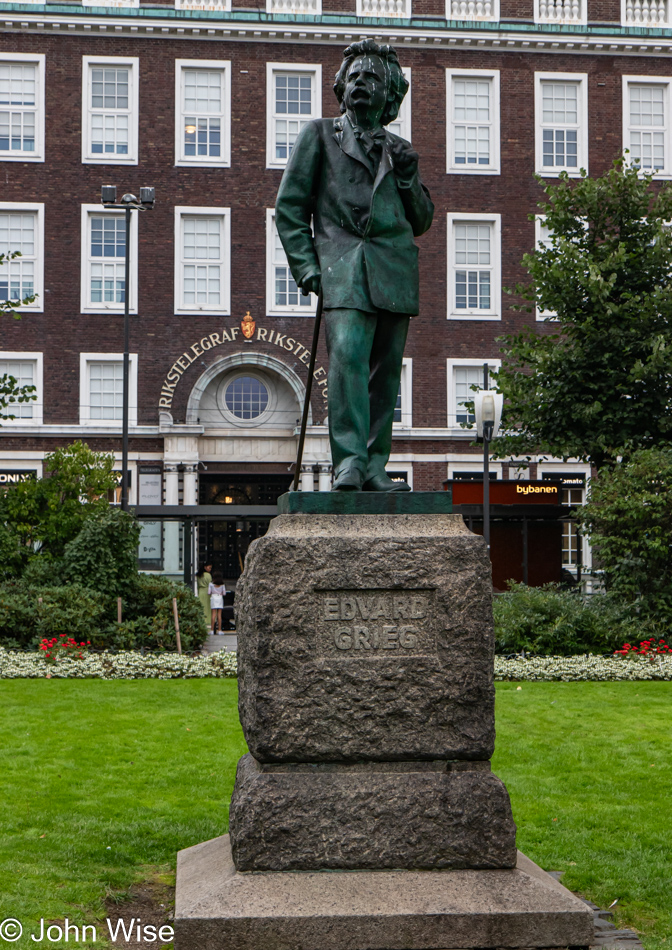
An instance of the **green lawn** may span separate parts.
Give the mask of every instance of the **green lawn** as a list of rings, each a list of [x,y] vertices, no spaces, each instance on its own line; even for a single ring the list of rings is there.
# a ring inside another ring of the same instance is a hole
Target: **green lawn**
[[[122,894],[135,881],[172,871],[176,851],[225,831],[236,760],[246,750],[236,717],[236,680],[142,681],[39,681],[0,681],[0,920],[13,916],[24,923],[24,938],[10,945],[20,949],[36,946],[27,934],[39,918],[85,923],[104,916],[103,901],[108,894]],[[493,765],[510,790],[519,831],[519,847],[545,868],[566,871],[564,883],[605,907],[618,896],[621,920],[642,930],[647,950],[672,949],[672,825],[667,813],[672,785],[669,749],[672,729],[672,684],[634,683],[504,684],[497,687],[497,750]],[[74,946],[45,942],[50,948]]]

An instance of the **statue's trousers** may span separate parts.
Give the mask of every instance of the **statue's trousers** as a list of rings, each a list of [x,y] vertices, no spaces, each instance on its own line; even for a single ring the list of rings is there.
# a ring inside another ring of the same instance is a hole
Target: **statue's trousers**
[[[357,469],[367,479],[383,473],[391,451],[392,429],[401,376],[402,361],[410,317],[384,311],[368,312],[352,309],[333,309],[325,311],[326,338],[329,357],[328,389],[329,397],[329,433],[335,478],[349,469]]]

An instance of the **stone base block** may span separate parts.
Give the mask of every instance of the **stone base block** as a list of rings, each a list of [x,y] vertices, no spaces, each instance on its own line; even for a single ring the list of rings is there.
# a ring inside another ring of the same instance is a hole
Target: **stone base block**
[[[240,871],[298,871],[383,869],[511,868],[516,865],[515,827],[507,789],[490,770],[489,762],[420,762],[296,765],[261,764],[248,754],[239,763],[230,810],[230,836],[235,867]]]
[[[482,948],[587,948],[593,938],[593,918],[589,908],[520,853],[516,869],[501,870],[281,872],[239,873],[234,866],[227,834],[178,853],[175,917],[175,950],[391,950],[474,950]]]

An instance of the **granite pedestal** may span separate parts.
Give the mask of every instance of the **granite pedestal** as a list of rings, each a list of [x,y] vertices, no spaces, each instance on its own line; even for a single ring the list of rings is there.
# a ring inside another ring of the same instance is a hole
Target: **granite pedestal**
[[[240,760],[230,810],[230,834],[179,854],[176,914],[176,950],[350,950],[447,950],[473,948],[577,947],[588,944],[592,918],[584,905],[515,852],[515,829],[507,789],[489,769],[494,743],[494,645],[490,564],[483,539],[468,531],[461,517],[451,514],[447,492],[432,496],[299,493],[284,497],[266,536],[251,544],[236,594],[240,718],[250,753]]]
[[[178,855],[175,918],[175,950],[471,950],[477,948],[551,948],[559,950],[588,947],[593,935],[593,917],[589,908],[520,853],[516,868],[505,870],[286,872],[240,873],[233,864],[227,835],[185,850]]]

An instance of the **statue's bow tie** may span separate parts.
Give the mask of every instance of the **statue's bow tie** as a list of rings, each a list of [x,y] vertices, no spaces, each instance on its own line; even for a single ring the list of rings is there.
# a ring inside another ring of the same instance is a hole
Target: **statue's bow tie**
[[[368,156],[374,149],[382,152],[382,147],[386,137],[386,131],[382,128],[373,130],[373,131],[354,129],[354,135],[359,140]]]

